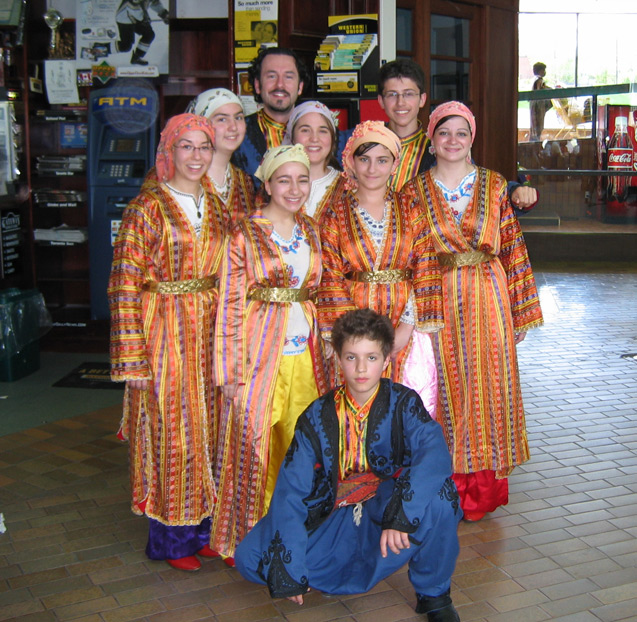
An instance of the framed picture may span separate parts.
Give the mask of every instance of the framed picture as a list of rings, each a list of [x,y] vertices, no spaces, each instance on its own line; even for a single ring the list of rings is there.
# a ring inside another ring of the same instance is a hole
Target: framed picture
[[[86,148],[87,146],[88,125],[84,122],[61,122],[59,125],[60,135],[59,140],[61,148]]]

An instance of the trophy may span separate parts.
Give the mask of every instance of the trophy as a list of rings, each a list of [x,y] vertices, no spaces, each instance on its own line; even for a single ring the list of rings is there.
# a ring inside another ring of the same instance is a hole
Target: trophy
[[[63,20],[62,14],[57,9],[50,8],[43,16],[46,24],[51,30],[51,37],[49,47],[49,58],[56,58],[58,53],[59,35],[58,30],[62,24]]]

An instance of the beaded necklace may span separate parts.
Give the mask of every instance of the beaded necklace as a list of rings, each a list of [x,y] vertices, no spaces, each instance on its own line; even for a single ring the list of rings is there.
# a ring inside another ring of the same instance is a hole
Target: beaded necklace
[[[476,177],[475,168],[462,179],[457,188],[450,190],[438,179],[434,179],[435,183],[440,190],[451,209],[456,219],[460,219],[466,210],[470,201],[472,195]]]
[[[222,184],[220,186],[212,177],[211,179],[217,194],[222,200],[225,204],[227,201],[230,193],[231,181],[231,171],[230,164],[228,164],[225,174],[224,179]]]

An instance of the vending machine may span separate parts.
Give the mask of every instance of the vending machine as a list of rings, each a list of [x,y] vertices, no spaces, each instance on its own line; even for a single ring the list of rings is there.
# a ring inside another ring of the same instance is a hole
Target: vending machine
[[[598,169],[618,173],[617,175],[599,176],[597,186],[597,203],[600,208],[598,216],[601,220],[622,222],[635,221],[637,214],[637,138],[635,133],[637,124],[637,107],[628,105],[609,104],[597,106],[597,133],[596,140]]]
[[[89,216],[89,249],[91,316],[93,320],[104,320],[109,318],[107,287],[113,256],[113,245],[121,222],[123,210],[131,199],[138,194],[146,174],[154,162],[156,143],[156,123],[158,111],[158,96],[152,85],[131,79],[120,79],[113,86],[92,92],[89,101],[88,156]]]

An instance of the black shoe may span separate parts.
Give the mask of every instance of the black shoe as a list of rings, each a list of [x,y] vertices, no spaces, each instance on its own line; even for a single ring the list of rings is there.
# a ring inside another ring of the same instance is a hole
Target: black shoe
[[[137,57],[133,57],[131,60],[131,64],[134,64],[142,66],[146,66],[148,65],[148,61],[142,59]]]
[[[430,597],[417,595],[417,605],[415,609],[416,613],[423,614],[427,614],[427,618],[428,622],[460,622],[459,616],[452,602],[449,591],[442,595],[437,597]]]

